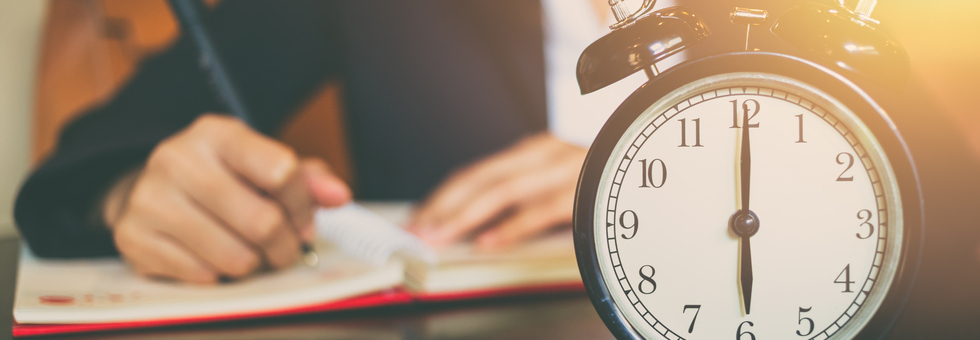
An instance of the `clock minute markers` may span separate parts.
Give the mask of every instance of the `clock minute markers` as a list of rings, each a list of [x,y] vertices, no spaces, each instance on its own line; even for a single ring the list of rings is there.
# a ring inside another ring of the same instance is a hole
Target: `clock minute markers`
[[[759,225],[759,217],[750,210],[749,200],[750,194],[751,162],[751,153],[749,131],[749,108],[747,103],[743,103],[744,114],[742,128],[741,145],[739,154],[739,182],[738,187],[741,196],[740,209],[733,214],[729,221],[729,225],[733,232],[740,238],[741,252],[739,258],[739,286],[746,316],[750,313],[753,278],[750,237],[758,231]]]

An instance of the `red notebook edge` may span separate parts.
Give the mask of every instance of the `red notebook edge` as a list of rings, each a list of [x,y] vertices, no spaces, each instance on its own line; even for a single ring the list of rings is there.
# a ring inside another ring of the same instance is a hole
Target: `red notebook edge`
[[[265,318],[325,312],[371,308],[384,306],[403,305],[412,303],[414,299],[411,293],[401,288],[395,288],[338,301],[274,310],[218,315],[214,316],[182,318],[128,322],[80,324],[21,324],[14,320],[12,328],[12,335],[17,338],[61,334],[98,332],[139,329],[156,328],[170,326],[211,323],[226,321]]]
[[[506,288],[501,289],[497,288],[435,293],[411,292],[401,287],[339,301],[276,310],[220,315],[216,316],[143,321],[135,322],[80,324],[19,324],[14,320],[12,330],[14,337],[20,338],[38,336],[143,329],[238,320],[264,318],[370,308],[418,303],[435,303],[470,300],[480,300],[496,298],[529,295],[543,295],[585,292],[582,281],[569,281],[571,282],[552,283]]]

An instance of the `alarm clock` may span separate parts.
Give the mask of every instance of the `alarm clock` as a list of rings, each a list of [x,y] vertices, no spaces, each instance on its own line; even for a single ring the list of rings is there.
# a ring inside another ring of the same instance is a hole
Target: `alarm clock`
[[[677,7],[653,11],[653,1],[645,1],[640,11],[627,11],[622,0],[610,0],[618,24],[583,52],[576,71],[583,95],[643,70],[650,79],[620,105],[604,125],[590,149],[579,179],[574,211],[574,237],[578,263],[590,300],[610,331],[620,339],[825,339],[880,338],[891,328],[908,297],[920,261],[923,232],[923,201],[915,165],[903,138],[873,94],[902,88],[908,77],[908,58],[902,47],[881,33],[875,20],[869,17],[874,1],[862,1],[857,10],[808,2],[787,10],[762,31],[769,18],[764,10],[737,8],[731,12],[733,26],[713,29],[746,29],[746,51],[730,51],[690,60],[660,71],[656,63],[693,45],[710,42],[710,29],[693,10]],[[776,53],[751,48],[751,33],[770,35],[793,48]]]

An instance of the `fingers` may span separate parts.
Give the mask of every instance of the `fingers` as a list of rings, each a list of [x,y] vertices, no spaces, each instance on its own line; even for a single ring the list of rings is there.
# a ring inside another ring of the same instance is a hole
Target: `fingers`
[[[475,241],[481,248],[495,249],[504,248],[543,233],[557,226],[570,223],[573,210],[574,190],[566,190],[561,192],[557,192],[553,195],[522,207],[503,221],[496,227],[478,236]]]
[[[416,216],[413,225],[422,226],[435,223],[446,215],[467,205],[472,197],[478,195],[481,191],[505,178],[512,177],[548,163],[551,159],[556,145],[541,137],[535,135],[500,153],[473,165],[455,174],[435,191],[423,205]]]
[[[327,164],[321,160],[312,158],[303,160],[300,170],[306,180],[306,185],[311,191],[315,201],[319,206],[330,207],[342,205],[350,201],[352,196],[351,192],[347,185],[338,177],[332,172]]]
[[[220,159],[232,173],[241,177],[242,181],[266,193],[279,204],[285,216],[275,216],[268,207],[256,207],[258,217],[271,219],[282,218],[289,222],[286,226],[290,227],[306,241],[311,241],[315,234],[313,230],[312,219],[314,210],[318,205],[337,206],[349,201],[351,194],[345,183],[331,172],[324,161],[313,159],[298,160],[294,152],[285,145],[254,132],[236,120],[226,124],[225,132],[216,134],[221,137],[214,149]],[[256,242],[270,241],[269,248],[281,245],[261,236],[283,239],[276,230],[265,230],[273,224],[265,220],[261,220],[251,227],[239,221],[228,222],[245,233],[249,240]],[[253,205],[231,203],[232,205],[244,210]],[[227,123],[220,121],[212,124]],[[204,194],[213,196],[213,192]]]
[[[312,242],[315,235],[313,224],[313,216],[315,209],[319,206],[330,207],[337,206],[347,203],[351,198],[351,193],[345,183],[330,171],[329,166],[320,159],[309,158],[300,161],[298,170],[275,195],[276,199],[281,203],[302,239],[308,242]]]
[[[531,236],[561,221],[571,221],[571,202],[561,211],[553,206],[562,206],[557,201],[569,202],[573,200],[576,181],[586,150],[562,142],[545,133],[531,138],[487,160],[476,164],[440,187],[417,212],[412,224],[412,230],[434,246],[441,246],[458,240],[486,226],[490,229],[484,241],[487,245],[497,244],[494,238],[498,238],[504,243]]]
[[[277,232],[267,237],[266,243],[261,244],[265,260],[265,263],[276,269],[280,269],[288,267],[295,263],[301,255],[300,250],[300,240],[297,232],[284,224],[281,224]]]
[[[521,209],[540,206],[539,201],[548,200],[557,192],[569,187],[569,179],[574,179],[577,173],[577,168],[569,165],[567,161],[561,161],[533,171],[519,174],[506,179],[495,185],[491,186],[473,198],[462,207],[443,218],[439,232],[434,234],[430,239],[437,244],[444,244],[458,240],[512,208]]]
[[[184,179],[175,177],[173,181],[183,181],[185,189],[208,210],[248,242],[263,251],[269,264],[275,267],[284,267],[299,256],[299,238],[308,243],[315,237],[312,221],[313,213],[319,201],[313,192],[318,191],[327,205],[337,205],[350,199],[350,192],[342,181],[330,172],[325,163],[317,160],[298,160],[294,152],[286,146],[253,131],[236,120],[225,117],[215,117],[208,119],[202,118],[192,131],[213,136],[213,160],[217,160],[213,167],[198,170],[199,175],[186,175],[190,171],[182,171]],[[188,138],[186,143],[193,143],[203,138]],[[205,156],[209,148],[203,148]]]
[[[173,221],[167,231],[193,249],[199,249],[195,243],[199,242],[199,236],[209,235],[220,240],[236,236],[245,240],[244,245],[234,246],[230,242],[243,243],[233,239],[226,244],[201,250],[202,252],[215,254],[199,254],[206,259],[221,262],[211,264],[221,268],[231,266],[225,274],[237,277],[247,274],[256,267],[230,263],[228,259],[218,258],[222,254],[232,254],[241,253],[241,246],[250,246],[258,249],[263,257],[259,258],[259,263],[265,260],[276,269],[288,265],[287,260],[299,258],[298,234],[281,203],[255,190],[216,160],[204,157],[200,159],[186,150],[194,150],[191,146],[184,145],[194,141],[177,140],[165,142],[178,145],[164,145],[148,163],[149,174],[163,176],[163,180],[154,181],[151,185],[170,185],[180,192],[185,193],[189,200],[179,200],[172,202],[182,214],[171,218],[182,217],[190,221]],[[312,210],[312,205],[308,197],[304,203],[294,209],[299,212]],[[209,227],[201,229],[186,229],[187,224]],[[218,232],[224,235],[211,235]]]
[[[229,117],[214,116],[210,118],[202,118],[203,129],[214,130],[215,137],[214,146],[214,152],[228,167],[249,182],[265,192],[274,193],[281,189],[290,177],[294,175],[298,166],[298,159],[293,150],[287,146],[262,135],[247,127],[244,123]]]
[[[115,235],[116,241],[120,246],[120,251],[131,263],[137,272],[147,276],[169,278],[193,283],[210,284],[217,282],[219,275],[208,266],[172,239],[162,234],[135,228],[121,228]]]
[[[199,259],[218,274],[231,277],[243,277],[260,266],[261,260],[260,255],[237,237],[214,221],[173,187],[158,185],[159,182],[151,182],[137,188],[132,194],[127,213],[116,228],[117,247],[134,264],[153,263],[153,259],[138,249],[147,243],[145,239],[165,235],[174,239],[190,254]],[[179,276],[179,271],[171,269],[171,276]],[[160,265],[152,267],[160,271]]]
[[[302,174],[298,171],[292,175],[283,188],[274,194],[275,203],[279,205],[278,208],[285,214],[284,219],[290,227],[294,228],[296,233],[306,242],[311,242],[314,234],[306,229],[312,229],[312,223],[313,213],[316,203],[309,190],[306,184],[306,180]]]
[[[301,238],[309,242],[313,240],[316,234],[313,222],[313,214],[317,207],[335,207],[348,203],[352,197],[352,193],[346,184],[332,172],[327,164],[319,159],[310,158],[302,160],[299,171],[303,181],[297,185],[302,185],[304,194],[313,196],[309,202],[314,206],[306,210],[307,214],[301,219],[293,219],[299,228]]]

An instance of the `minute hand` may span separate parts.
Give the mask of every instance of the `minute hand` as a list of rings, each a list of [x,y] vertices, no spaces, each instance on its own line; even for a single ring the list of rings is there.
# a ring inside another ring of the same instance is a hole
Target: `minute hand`
[[[751,167],[751,153],[749,133],[749,119],[748,112],[749,108],[747,103],[743,103],[744,116],[743,120],[742,135],[740,154],[740,182],[741,204],[741,210],[744,212],[749,212]]]

